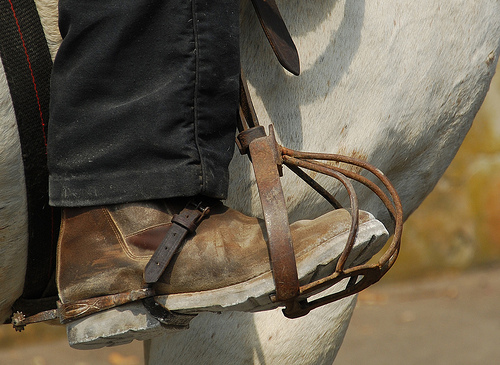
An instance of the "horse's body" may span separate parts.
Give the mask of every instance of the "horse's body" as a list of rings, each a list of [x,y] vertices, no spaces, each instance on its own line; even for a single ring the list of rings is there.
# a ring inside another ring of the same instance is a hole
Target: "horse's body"
[[[279,2],[285,20],[297,45],[301,58],[302,75],[294,78],[277,64],[248,3],[244,2],[242,9],[242,62],[261,124],[273,122],[282,144],[294,149],[345,154],[363,159],[380,168],[391,180],[401,196],[406,217],[413,212],[432,189],[456,153],[487,91],[496,66],[500,45],[500,1],[486,0],[480,2],[424,0],[355,1],[345,0],[305,1],[292,0]],[[286,320],[278,310],[256,314],[203,314],[192,321],[190,330],[147,343],[146,350],[149,364],[171,363],[244,364],[327,364],[332,362],[344,336],[356,301],[351,297],[314,311],[299,320]],[[26,256],[26,203],[19,145],[12,107],[2,71],[0,75],[0,147],[2,151],[0,163],[0,217],[2,224],[0,247],[4,317],[10,304],[20,293],[24,273],[22,263]],[[231,183],[228,204],[246,213],[258,215],[261,211],[249,164],[245,158],[236,156],[231,166]],[[304,186],[285,173],[283,183],[291,219],[314,218],[330,208]],[[43,10],[43,23],[54,53],[57,47],[55,0],[37,0],[38,7]],[[362,208],[372,213],[390,227],[387,214],[365,190],[359,190]],[[346,199],[338,186],[328,182],[341,201]]]

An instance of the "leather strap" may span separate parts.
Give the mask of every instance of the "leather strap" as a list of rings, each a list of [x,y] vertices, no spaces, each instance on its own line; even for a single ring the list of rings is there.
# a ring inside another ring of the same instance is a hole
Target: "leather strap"
[[[147,298],[155,295],[154,290],[150,288],[142,288],[144,289],[132,290],[128,292],[80,300],[79,300],[64,304],[58,302],[58,314],[61,324],[64,324],[77,319],[125,304]]]
[[[279,11],[278,7],[275,0],[252,0],[252,2],[262,27],[271,46],[278,60],[283,67],[293,74],[297,76],[300,74],[300,64],[298,52]]]
[[[271,127],[270,136],[258,138],[249,143],[249,154],[252,159],[252,163],[255,174],[268,235],[268,245],[271,264],[276,290],[276,301],[286,302],[296,297],[299,292],[299,283],[297,270],[286,206],[279,175],[278,148]]]
[[[272,300],[282,302],[289,302],[298,296],[300,288],[285,200],[280,180],[281,170],[281,155],[280,148],[274,137],[274,131],[271,124],[269,136],[267,136],[263,128],[259,123],[246,87],[246,80],[242,74],[240,81],[240,132],[237,138],[237,144],[242,154],[248,154],[252,162],[264,216],[268,238],[268,246],[270,259],[276,290],[276,295]]]
[[[128,292],[103,296],[80,300],[64,304],[58,301],[57,304],[57,309],[48,310],[26,317],[25,313],[19,311],[13,314],[12,319],[12,324],[16,331],[22,331],[26,325],[46,321],[57,319],[63,324],[109,309],[125,304],[147,298],[153,297],[155,294],[153,289],[149,288],[142,288],[144,289],[132,290]]]
[[[178,215],[174,215],[172,219],[172,224],[162,242],[152,256],[145,268],[144,277],[146,283],[151,284],[156,283],[163,273],[175,253],[188,234],[194,232],[198,224],[209,211],[209,207],[202,207],[201,204],[196,204],[189,203]]]

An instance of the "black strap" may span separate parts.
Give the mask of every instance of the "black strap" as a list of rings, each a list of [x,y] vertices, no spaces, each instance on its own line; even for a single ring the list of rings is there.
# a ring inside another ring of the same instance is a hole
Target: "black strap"
[[[52,61],[34,0],[5,0],[0,2],[0,53],[7,79],[18,125],[25,175],[28,209],[29,239],[28,261],[23,298],[40,298],[49,284],[55,268],[55,252],[59,226],[59,212],[54,211],[48,204],[48,177],[46,147],[47,126],[49,117],[49,89]]]

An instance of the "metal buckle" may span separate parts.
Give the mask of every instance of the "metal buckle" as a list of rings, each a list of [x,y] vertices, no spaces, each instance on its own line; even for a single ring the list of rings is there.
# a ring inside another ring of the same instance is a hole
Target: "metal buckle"
[[[200,218],[199,216],[195,223],[195,224],[199,224],[203,218],[209,214],[210,212],[210,208],[201,198],[200,200],[192,199],[187,203],[186,207],[192,206],[195,210],[197,210],[201,212]]]

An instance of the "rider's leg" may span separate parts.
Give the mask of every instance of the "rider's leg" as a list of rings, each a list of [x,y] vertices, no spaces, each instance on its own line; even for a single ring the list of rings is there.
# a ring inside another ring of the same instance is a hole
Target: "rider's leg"
[[[224,199],[228,182],[228,165],[232,155],[238,99],[238,0],[195,1],[167,0],[60,0],[60,25],[64,39],[55,61],[52,83],[51,112],[48,153],[51,203],[64,208],[58,251],[58,286],[62,303],[143,288],[143,267],[164,236],[172,217],[187,201],[178,197],[200,196]],[[213,213],[203,221],[177,254],[156,286],[157,293],[208,298],[205,309],[244,290],[252,305],[259,307],[253,291],[256,287],[274,291],[263,222],[209,201]],[[321,265],[325,265],[337,258],[336,239],[348,235],[351,217],[344,211],[336,211],[311,221],[299,222],[292,227],[296,258],[301,276],[313,277]]]
[[[55,60],[52,83],[48,155],[50,174],[50,204],[63,207],[89,206],[202,194],[216,198],[225,198],[228,181],[228,165],[232,156],[238,103],[239,69],[238,18],[239,0],[195,1],[163,0],[102,0],[98,1],[60,0],[60,28],[64,39]]]

